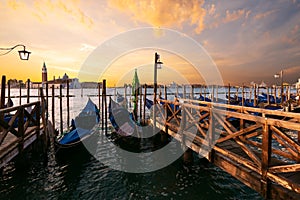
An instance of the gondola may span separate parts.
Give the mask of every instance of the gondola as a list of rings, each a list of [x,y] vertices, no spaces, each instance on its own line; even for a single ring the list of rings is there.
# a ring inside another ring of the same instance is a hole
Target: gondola
[[[135,131],[136,125],[133,118],[133,114],[131,113],[125,108],[110,98],[109,107],[109,119],[113,127],[119,135],[124,136],[129,136],[133,135]]]
[[[99,123],[100,119],[99,111],[96,105],[89,99],[85,107],[75,119],[71,123],[71,127],[69,131],[63,134],[59,137],[55,137],[56,152],[68,151],[68,150],[72,151],[75,149],[80,149],[80,148],[88,145],[89,149],[94,149],[97,144],[99,134],[98,134],[96,125]]]

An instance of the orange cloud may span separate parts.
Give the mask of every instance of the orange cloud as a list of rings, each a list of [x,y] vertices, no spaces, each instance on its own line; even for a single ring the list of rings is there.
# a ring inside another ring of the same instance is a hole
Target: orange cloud
[[[160,27],[162,26],[167,27],[181,27],[184,22],[188,22],[192,25],[196,26],[195,32],[199,34],[204,28],[204,18],[206,14],[205,9],[201,7],[204,3],[204,0],[148,0],[110,0],[109,2],[111,6],[116,8],[131,15],[135,21],[145,22],[153,26]]]
[[[230,22],[235,21],[245,16],[246,13],[248,16],[248,12],[247,12],[243,9],[238,9],[240,10],[236,10],[231,12],[228,10],[226,10],[226,15],[224,19],[223,20],[224,23],[226,23]]]
[[[21,7],[23,6],[22,3],[19,2],[15,0],[8,0],[7,3],[8,6],[13,9],[16,10]]]
[[[275,10],[271,10],[263,13],[260,13],[254,16],[254,19],[259,20],[268,16],[277,11]]]
[[[60,0],[48,1],[50,0],[34,0],[33,5],[30,4],[25,1],[8,0],[7,3],[9,8],[16,10],[24,9],[25,8],[31,11],[32,15],[36,18],[41,22],[42,22],[48,17],[54,14],[55,15],[59,17],[64,17],[68,16],[72,17],[72,19],[90,28],[93,24],[93,20],[86,15],[80,8],[80,1],[76,0],[72,0],[67,2]]]

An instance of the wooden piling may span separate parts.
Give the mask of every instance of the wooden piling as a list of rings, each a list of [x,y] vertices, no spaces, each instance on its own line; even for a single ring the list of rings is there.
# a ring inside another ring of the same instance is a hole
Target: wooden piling
[[[231,85],[230,87],[230,82],[228,85],[228,104],[230,104],[230,94],[231,96],[230,91],[231,93],[230,89]]]
[[[71,126],[70,125],[70,110],[69,95],[69,80],[68,78],[66,82],[67,90],[67,95],[66,93],[67,101],[67,127]]]
[[[4,75],[2,76],[1,89],[1,97],[0,104],[0,108],[4,108],[5,104],[5,95],[6,81],[6,76]]]
[[[256,91],[257,93],[256,88],[256,84],[254,84],[254,105],[256,108],[257,104],[257,94]]]
[[[144,84],[144,97],[143,112],[143,123],[146,124],[146,105],[147,91],[147,84]]]
[[[60,92],[59,90],[60,93],[59,98],[60,102],[59,100],[60,106],[60,133],[63,134],[63,112],[62,107],[63,109],[62,100],[63,96],[62,95],[62,84],[60,84]]]
[[[266,199],[270,199],[270,182],[267,175],[270,163],[271,157],[271,153],[272,149],[271,145],[272,137],[271,133],[270,128],[267,122],[267,117],[265,120],[264,128],[263,126],[262,145],[262,163],[261,167],[262,175],[262,181],[261,188],[263,196]]]
[[[102,114],[102,129],[106,128],[105,129],[105,133],[107,134],[107,104],[106,89],[106,81],[105,78],[102,82],[102,109],[103,107]],[[103,119],[104,116],[104,121]]]
[[[9,101],[11,97],[10,92],[11,87],[10,84],[10,80],[8,80],[7,83],[7,89],[8,91],[7,98]]]
[[[140,114],[139,112],[140,122],[142,122],[142,100],[143,96],[142,92],[142,88],[140,85],[139,90],[140,97],[139,99],[140,101],[139,106]]]
[[[167,142],[168,140],[168,136],[167,138],[168,132],[168,126],[166,122],[165,124],[165,129],[164,133],[162,130],[161,133],[161,141],[163,144]],[[165,114],[164,112],[165,118],[166,120],[168,117],[168,108],[167,104],[164,104],[164,108]],[[167,87],[168,86],[164,85],[164,97],[167,102],[168,97],[167,96]]]
[[[97,84],[98,88],[98,107],[100,110],[101,106],[101,100],[100,96],[101,92],[101,83],[99,83]]]
[[[55,131],[55,88],[53,84],[52,86],[52,122],[53,128]]]
[[[30,101],[30,79],[27,79],[27,103],[31,102]]]
[[[22,103],[22,86],[20,81],[19,83],[19,105],[23,104]]]

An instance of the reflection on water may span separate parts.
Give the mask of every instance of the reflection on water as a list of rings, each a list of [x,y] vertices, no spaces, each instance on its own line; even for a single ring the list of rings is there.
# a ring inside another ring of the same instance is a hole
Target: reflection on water
[[[27,153],[27,161],[16,164],[11,163],[4,168],[2,176],[0,180],[0,199],[262,199],[259,195],[221,170],[202,159],[195,157],[195,163],[188,168],[184,167],[181,158],[165,168],[149,173],[127,173],[114,170],[104,165],[86,152],[76,152],[76,154],[57,157],[54,152],[53,146],[49,147],[46,160],[42,155],[35,152]],[[107,151],[106,147],[102,145],[98,147],[98,156]],[[116,159],[113,155],[110,159]]]
[[[10,162],[3,170],[0,179],[0,199],[181,199],[262,199],[258,194],[226,173],[202,159],[195,157],[195,161],[193,165],[188,168],[184,167],[180,158],[165,168],[149,173],[126,173],[112,169],[97,160],[86,152],[75,152],[70,155],[56,156],[53,145],[48,148],[46,158],[43,154],[32,151],[26,153],[26,158],[18,163]],[[110,161],[115,161],[116,157],[116,149],[99,142],[97,153],[97,157],[104,157]],[[87,97],[82,98],[76,97],[71,100],[71,118],[77,115],[82,107],[86,104]],[[91,94],[98,92],[95,90],[88,92]],[[92,99],[96,104],[97,97]],[[155,162],[145,159],[144,162]],[[104,155],[108,152],[111,156]],[[175,144],[174,151],[177,149]]]

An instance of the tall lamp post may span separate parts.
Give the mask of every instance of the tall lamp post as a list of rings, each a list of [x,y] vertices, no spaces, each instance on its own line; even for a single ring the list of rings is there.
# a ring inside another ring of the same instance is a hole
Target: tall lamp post
[[[274,77],[275,79],[280,78],[281,80],[281,105],[283,102],[283,70],[281,70],[280,73],[275,74]]]
[[[5,55],[9,53],[13,50],[18,47],[23,47],[23,50],[18,51],[19,53],[20,59],[23,60],[28,60],[29,58],[29,56],[31,52],[27,51],[26,52],[26,48],[25,45],[21,44],[18,44],[10,48],[0,48],[1,51],[6,51],[5,53],[1,53],[0,56],[1,56]]]
[[[156,52],[155,51],[154,73],[154,89],[153,106],[153,131],[155,130],[156,124],[156,103],[157,101],[156,102],[157,88],[157,69],[160,69],[162,64],[164,63],[160,61],[160,55]]]

